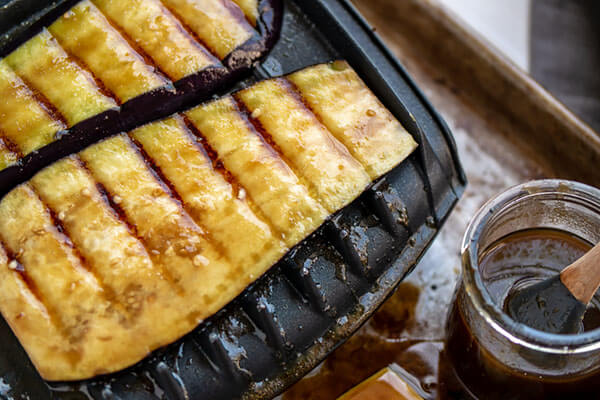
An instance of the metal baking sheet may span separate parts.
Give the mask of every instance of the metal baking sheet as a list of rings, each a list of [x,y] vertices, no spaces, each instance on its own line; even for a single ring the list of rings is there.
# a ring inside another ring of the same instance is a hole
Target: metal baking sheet
[[[287,73],[314,64],[341,58],[346,59],[420,144],[418,150],[408,159],[368,189],[360,198],[338,213],[235,300],[189,335],[123,372],[82,382],[49,385],[40,379],[20,346],[4,322],[0,320],[0,398],[115,399],[211,399],[268,398],[277,394],[308,372],[357,329],[392,292],[394,288],[416,264],[435,236],[464,190],[466,183],[456,153],[451,133],[396,59],[390,54],[348,2],[340,0],[285,0],[284,20],[281,38],[271,53],[251,76],[229,90],[239,89],[262,79]]]
[[[433,398],[444,398],[443,377],[439,382],[439,358],[442,351],[445,332],[445,317],[461,267],[460,244],[468,222],[481,205],[496,194],[513,185],[534,179],[559,178],[575,180],[600,187],[600,136],[583,123],[544,89],[471,30],[458,18],[434,0],[352,0],[355,5],[414,79],[450,127],[456,140],[459,155],[469,182],[467,189],[431,247],[413,273],[402,282],[395,293],[364,327],[308,376],[295,385],[283,396],[284,400],[296,400],[301,398],[332,399],[394,361],[419,379],[422,387]]]

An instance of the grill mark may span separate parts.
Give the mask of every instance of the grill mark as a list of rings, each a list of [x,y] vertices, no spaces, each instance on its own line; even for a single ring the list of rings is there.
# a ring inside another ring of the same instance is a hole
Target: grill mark
[[[158,267],[152,260],[153,256],[148,250],[146,242],[139,234],[135,225],[131,223],[122,207],[116,203],[111,193],[107,190],[105,186],[96,179],[86,163],[78,155],[74,158],[79,165],[95,183],[95,185],[106,208],[114,217],[126,227],[130,235],[135,238],[142,247],[153,265],[159,269],[162,277],[174,288],[175,288],[178,294],[183,293],[183,289],[180,285],[176,283],[174,278],[166,268],[162,264],[158,263]]]
[[[102,200],[109,211],[121,222],[126,226],[130,234],[138,239],[137,227],[129,222],[124,211],[114,200],[103,184],[96,180],[92,172],[89,168],[87,164],[79,155],[75,155],[74,160],[82,170],[84,170],[92,180],[93,180]]]
[[[0,246],[6,254],[9,263],[13,260],[17,262],[17,267],[14,271],[27,289],[36,300],[42,308],[44,313],[48,316],[51,324],[60,332],[64,335],[64,330],[59,322],[60,320],[57,313],[45,302],[40,290],[37,285],[29,275],[19,258],[6,244],[0,236]]]
[[[4,131],[0,130],[0,140],[6,149],[10,152],[16,155],[17,159],[21,159],[24,156],[21,150],[18,145],[11,140],[5,133]]]
[[[113,216],[125,225],[129,233],[134,237],[139,239],[139,235],[137,231],[137,227],[129,222],[125,213],[123,209],[119,206],[103,184],[96,181],[95,184],[96,188],[100,194],[100,196],[103,202]]]
[[[73,250],[73,252],[80,261],[83,268],[96,278],[99,283],[99,281],[83,256],[73,243],[64,226],[62,222],[58,217],[55,212],[42,198],[34,187],[30,183],[29,187],[34,194],[37,198],[42,204],[46,212],[49,216],[52,222],[52,224],[59,234],[59,239],[66,245]]]
[[[265,147],[266,150],[295,175],[295,174],[290,165],[291,161],[287,159],[277,144],[273,142],[271,145],[258,131],[256,126],[250,121],[250,117],[251,113],[243,102],[231,95],[234,101],[232,105],[234,109],[249,130],[258,138]],[[259,120],[254,121],[264,130]]]
[[[44,96],[35,86],[24,77],[20,75],[13,68],[13,71],[17,76],[21,82],[20,89],[26,91],[40,107],[53,121],[57,122],[61,125],[61,129],[58,129],[57,132],[68,127],[69,127],[67,120],[58,109],[55,105],[51,103],[49,99]]]
[[[65,324],[59,311],[46,301],[39,288],[32,278],[28,275],[24,264],[20,261],[18,256],[7,246],[0,237],[0,245],[5,251],[9,260],[15,260],[18,264],[15,272],[17,272],[21,281],[27,289],[39,303],[48,317],[51,325],[55,327],[55,328],[65,341],[72,344],[81,340],[81,337],[74,336],[74,334],[71,328]],[[79,348],[74,350],[70,351],[70,358],[76,361],[78,357]]]
[[[43,307],[46,314],[50,317],[50,314],[39,289],[35,283],[28,275],[23,265],[19,260],[17,256],[9,249],[0,237],[0,246],[4,251],[7,257],[8,262],[6,263],[9,264],[13,260],[17,262],[17,267],[14,271],[20,276],[28,290],[30,291],[33,296]]]
[[[285,163],[298,179],[298,183],[305,188],[308,196],[327,209],[318,195],[318,190],[312,182],[306,178],[299,168],[287,157],[271,135],[257,118],[253,117],[252,114],[243,101],[239,98],[237,94],[231,95],[235,101],[238,111],[248,124],[252,130],[263,142],[267,147],[271,149],[281,161]]]
[[[76,64],[81,70],[89,81],[94,84],[100,93],[106,97],[111,98],[119,107],[122,103],[121,100],[96,76],[85,62],[76,55],[71,52],[65,48],[61,45],[58,39],[52,36],[52,38],[67,56],[66,57]]]
[[[156,63],[144,49],[140,46],[114,21],[107,15],[103,13],[98,9],[97,10],[104,17],[108,24],[121,38],[124,42],[128,44],[133,51],[135,56],[153,69],[155,74],[164,81],[165,85],[173,85],[172,77],[169,77],[167,73]]]
[[[182,115],[186,132],[193,140],[196,146],[211,162],[213,169],[219,173],[232,187],[235,198],[238,197],[241,189],[245,190],[239,182],[230,171],[226,169],[216,150],[210,145],[206,138],[194,124],[186,115]]]
[[[45,304],[42,299],[41,294],[39,289],[33,280],[26,272],[24,266],[16,259],[12,259],[17,262],[17,268],[15,271],[18,275],[27,289],[36,300],[42,308],[44,313],[49,317],[51,321],[53,320],[52,315]]]
[[[175,201],[180,208],[184,209],[184,203],[179,194],[176,190],[172,182],[165,176],[160,168],[150,156],[139,142],[130,134],[128,134],[130,147],[137,153],[140,155],[144,163],[149,171],[161,187],[167,194],[170,197]]]
[[[219,256],[224,258],[227,262],[231,263],[228,253],[224,245],[213,238],[209,230],[207,229],[192,218],[187,206],[177,191],[173,184],[164,174],[160,168],[148,154],[142,146],[129,133],[130,147],[140,155],[144,163],[155,179],[155,180],[165,191],[170,198],[174,201],[189,220],[200,229],[201,236],[212,246]]]
[[[313,108],[302,94],[300,90],[295,83],[290,80],[285,76],[278,79],[278,81],[281,85],[298,103],[302,105],[305,110],[320,124],[331,140],[335,143],[336,142],[346,150],[350,156],[353,162],[362,167],[366,171],[366,166],[364,165],[357,159],[353,150],[349,148],[331,132],[321,117]]]
[[[196,33],[184,20],[177,11],[171,8],[165,4],[162,0],[158,0],[161,4],[162,7],[166,10],[176,19],[178,23],[177,25],[181,32],[185,34],[196,42],[196,44],[212,57],[216,60],[222,61],[217,54],[215,50],[210,47],[203,39],[199,37]]]
[[[215,53],[211,51],[201,38],[199,38],[191,28],[185,26],[183,21],[175,15],[173,13],[170,9],[165,6],[162,0],[158,0],[161,9],[163,13],[172,19],[175,23],[176,29],[198,49],[211,60],[212,65],[221,66],[221,61]]]
[[[217,151],[211,146],[209,142],[197,126],[191,121],[187,115],[183,115],[183,120],[186,128],[186,133],[197,140],[193,140],[194,144],[212,161],[213,169],[219,173],[232,187],[234,192],[234,196],[239,199],[239,194],[240,190],[244,191],[246,201],[250,209],[257,219],[266,224],[269,228],[279,239],[283,240],[285,236],[262,211],[257,205],[251,194],[243,185],[232,172],[227,169],[224,164],[219,158]]]
[[[329,130],[321,117],[313,108],[308,102],[306,98],[302,95],[301,91],[293,81],[289,80],[287,76],[282,76],[277,81],[285,90],[289,94],[311,114],[328,132],[328,133],[334,137]]]
[[[59,235],[58,235],[64,244],[72,250],[74,255],[79,261],[83,270],[92,277],[94,278],[96,284],[101,290],[101,295],[112,304],[116,306],[122,314],[126,315],[131,318],[131,314],[123,303],[119,299],[115,290],[107,285],[94,269],[78,247],[73,242],[68,231],[56,213],[42,198],[32,185],[29,185],[32,191],[43,205]]]

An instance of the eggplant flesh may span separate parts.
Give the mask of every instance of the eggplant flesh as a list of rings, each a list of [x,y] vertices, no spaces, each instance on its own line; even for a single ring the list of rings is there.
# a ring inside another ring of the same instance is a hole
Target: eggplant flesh
[[[122,370],[147,356],[152,351],[175,341],[222,308],[324,222],[327,217],[356,199],[372,181],[395,167],[417,147],[414,140],[344,61],[310,67],[286,77],[267,80],[241,91],[104,140],[51,164],[7,194],[0,202],[0,310],[44,379],[55,381],[78,380]]]
[[[147,118],[144,112],[147,107],[163,110],[165,116],[178,111],[184,100],[209,98],[214,91],[227,84],[240,69],[247,68],[266,53],[278,32],[279,15],[269,19],[271,27],[259,22],[260,9],[280,14],[281,0],[266,0],[250,2],[227,0],[82,0],[54,22],[0,60],[0,125],[5,143],[20,159],[55,141],[67,131],[93,117],[101,116],[111,110],[119,111],[119,118],[96,118],[105,136],[134,128],[130,121]],[[236,52],[236,60],[245,60],[237,66],[229,66],[227,57]],[[0,170],[15,163],[8,159],[0,163]],[[244,53],[247,46],[253,47]]]

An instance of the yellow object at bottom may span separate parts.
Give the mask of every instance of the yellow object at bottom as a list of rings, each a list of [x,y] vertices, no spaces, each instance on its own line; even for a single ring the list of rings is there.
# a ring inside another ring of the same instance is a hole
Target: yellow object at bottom
[[[337,400],[424,400],[400,375],[395,372],[392,368],[388,367],[380,371],[343,395]]]

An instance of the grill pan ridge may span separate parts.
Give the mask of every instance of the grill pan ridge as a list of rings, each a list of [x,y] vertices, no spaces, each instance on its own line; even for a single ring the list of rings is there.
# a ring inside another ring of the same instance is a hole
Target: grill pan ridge
[[[5,321],[0,318],[0,399],[100,399],[104,400],[269,398],[279,393],[310,370],[362,324],[389,295],[406,274],[413,269],[462,193],[466,184],[450,132],[406,73],[350,4],[343,0],[286,0],[281,38],[264,62],[254,70],[253,75],[221,94],[246,87],[259,80],[288,73],[307,66],[340,58],[347,60],[382,102],[399,120],[420,145],[408,159],[374,183],[354,202],[329,218],[317,231],[290,251],[284,258],[228,305],[181,340],[152,354],[149,358],[122,372],[82,382],[48,385],[39,376]],[[9,32],[15,22],[0,18],[0,31]],[[6,7],[23,7],[33,0],[11,0]]]

